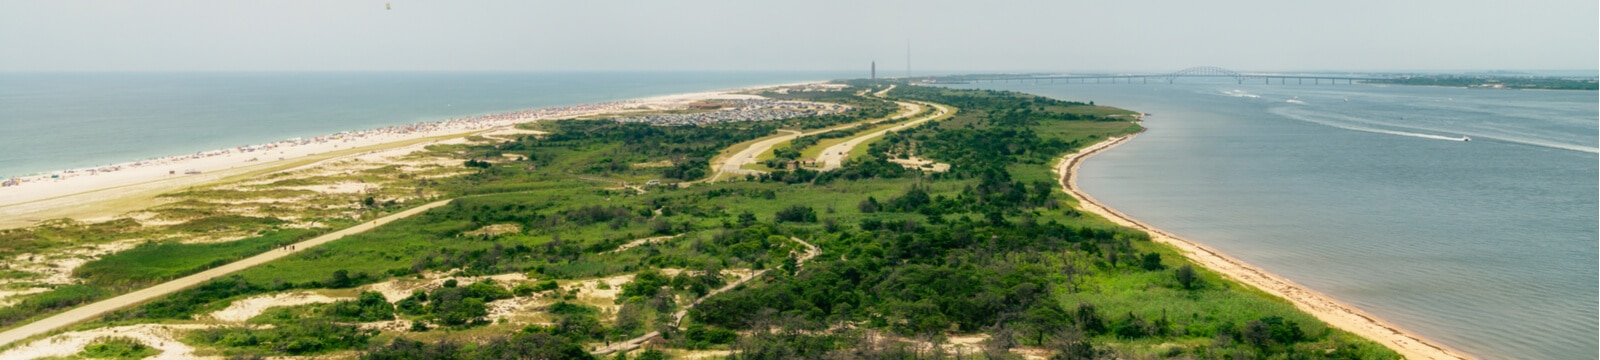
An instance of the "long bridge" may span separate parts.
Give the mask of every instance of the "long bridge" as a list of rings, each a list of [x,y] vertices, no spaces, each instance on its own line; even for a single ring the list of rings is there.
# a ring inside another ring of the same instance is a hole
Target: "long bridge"
[[[1385,80],[1388,78],[1318,74],[1257,73],[1243,73],[1219,67],[1199,66],[1168,73],[1152,74],[1016,74],[966,75],[939,77],[934,82],[985,82],[994,83],[1001,82],[1034,83],[1038,84],[1049,83],[1146,83],[1157,82],[1174,83],[1177,78],[1191,77],[1232,79],[1240,84],[1248,83],[1277,84],[1352,84],[1358,81]]]

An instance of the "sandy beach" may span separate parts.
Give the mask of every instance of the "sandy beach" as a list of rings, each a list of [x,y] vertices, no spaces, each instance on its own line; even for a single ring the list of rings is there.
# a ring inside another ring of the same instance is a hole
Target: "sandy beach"
[[[1081,201],[1080,208],[1104,217],[1117,224],[1147,231],[1153,240],[1175,247],[1191,261],[1208,269],[1290,301],[1300,310],[1309,313],[1332,326],[1386,345],[1408,359],[1472,359],[1461,352],[1443,346],[1351,306],[1197,242],[1182,238],[1143,223],[1102,204],[1078,188],[1076,181],[1079,166],[1083,160],[1134,138],[1137,134],[1108,139],[1066,156],[1057,165],[1056,172],[1064,189]]]
[[[800,86],[817,83],[806,82],[670,95],[591,104],[583,104],[504,113],[461,117],[438,121],[332,134],[310,138],[300,138],[99,166],[91,168],[72,169],[15,178],[17,185],[0,187],[0,229],[28,226],[40,221],[65,217],[83,221],[104,221],[138,209],[161,203],[157,195],[185,188],[241,177],[287,170],[345,158],[378,155],[392,156],[397,151],[410,152],[432,143],[479,133],[506,131],[516,124],[534,121],[647,111],[678,109],[697,101],[723,99],[750,99],[756,96],[740,93],[760,89]]]

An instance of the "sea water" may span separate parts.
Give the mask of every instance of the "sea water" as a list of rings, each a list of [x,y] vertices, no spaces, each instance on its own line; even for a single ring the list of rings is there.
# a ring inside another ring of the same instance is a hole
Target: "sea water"
[[[321,135],[473,115],[763,85],[843,78],[862,75],[837,72],[606,72],[440,73],[328,72],[266,73],[0,73],[0,178],[87,167]]]
[[[1081,165],[1080,187],[1108,205],[1159,228],[1218,249],[1473,356],[1492,359],[1595,359],[1597,346],[1597,244],[1600,124],[1595,91],[1530,91],[1362,85],[1256,85],[1179,79],[1175,84],[967,85],[1012,90],[1149,112],[1146,133]]]

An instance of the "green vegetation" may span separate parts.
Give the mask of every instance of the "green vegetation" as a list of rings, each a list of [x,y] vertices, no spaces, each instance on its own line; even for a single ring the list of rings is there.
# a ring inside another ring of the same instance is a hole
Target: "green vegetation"
[[[7,290],[45,290],[37,293],[9,297],[14,305],[0,308],[0,328],[7,328],[84,303],[100,300],[271,250],[280,246],[416,205],[436,192],[430,188],[438,183],[425,178],[464,172],[461,167],[446,168],[430,164],[434,157],[455,157],[442,151],[421,153],[397,159],[402,162],[421,162],[404,172],[394,163],[370,164],[355,160],[339,160],[307,169],[232,177],[227,182],[166,193],[154,198],[160,205],[143,207],[118,219],[94,224],[65,219],[44,221],[32,227],[0,230],[0,276],[8,280]],[[307,189],[340,184],[361,183],[367,188],[355,193],[320,193]],[[63,282],[57,271],[72,277]],[[80,267],[61,266],[82,263]]]
[[[96,244],[141,237],[145,234],[141,225],[135,220],[125,218],[115,220],[89,224],[68,219],[50,220],[30,228],[8,229],[0,230],[0,257],[10,258],[25,254],[36,254],[59,250],[77,244]]]
[[[22,298],[19,302],[7,307],[0,308],[0,325],[8,327],[45,317],[56,312],[109,297],[113,294],[106,288],[99,286],[78,284],[58,286],[49,291],[32,296]]]
[[[805,272],[711,299],[690,313],[695,322],[719,328],[812,330],[848,324],[870,329],[882,329],[907,338],[937,339],[950,334],[982,332],[992,335],[992,355],[1013,346],[1043,347],[1069,358],[1164,356],[1218,357],[1281,354],[1310,357],[1353,358],[1395,357],[1385,349],[1327,327],[1283,302],[1231,286],[1218,276],[1169,259],[1182,259],[1169,248],[1151,243],[1145,234],[1114,228],[1060,204],[1066,202],[1055,183],[1039,178],[1060,155],[1100,138],[1138,130],[1135,126],[1101,108],[1013,93],[908,87],[890,93],[903,98],[953,105],[963,110],[956,118],[889,136],[873,145],[863,162],[881,161],[886,154],[919,150],[922,156],[953,164],[952,172],[926,176],[931,181],[964,183],[958,192],[914,185],[891,197],[866,197],[856,207],[863,212],[914,215],[894,220],[861,219],[853,229],[835,229],[813,241],[826,250]],[[880,356],[913,351],[904,347],[882,346],[859,334],[806,332],[775,336],[760,332],[733,348],[748,358],[819,357],[839,349],[853,349],[852,356]],[[1037,179],[1028,183],[1012,177],[1013,170]],[[1082,125],[1095,130],[1059,130]]]
[[[853,94],[887,88],[888,82],[855,81],[843,92],[788,94],[774,97],[846,103],[858,108],[854,113],[774,122],[671,127],[586,120],[540,123],[547,136],[436,147],[462,175],[416,185],[452,200],[450,204],[107,316],[91,326],[149,322],[184,323],[246,297],[298,289],[333,289],[354,298],[330,303],[272,308],[248,323],[188,331],[183,341],[230,356],[310,355],[355,350],[365,359],[591,358],[586,351],[658,330],[662,336],[650,346],[687,350],[728,350],[734,358],[898,358],[943,356],[915,342],[940,342],[952,336],[987,335],[982,358],[1016,358],[1008,351],[1025,347],[1061,358],[1398,358],[1382,346],[1331,328],[1280,300],[1249,289],[1188,263],[1172,248],[1151,242],[1148,235],[1078,211],[1050,170],[1060,156],[1100,140],[1139,131],[1129,111],[1010,92],[948,89],[898,83],[889,100],[943,104],[961,110],[949,119],[887,134],[835,171],[779,171],[690,186],[620,187],[650,179],[696,180],[710,176],[709,159],[730,146],[769,135],[781,127],[822,128],[888,115],[894,103]],[[304,236],[269,220],[235,217],[222,224],[197,223],[192,227],[257,232],[260,236],[230,246],[158,242],[105,258],[79,271],[95,285],[169,278],[283,239]],[[365,286],[379,282],[441,280],[393,303]],[[925,173],[887,161],[910,154],[952,165],[949,172]],[[679,324],[671,316],[742,274],[773,268],[727,292],[704,298]],[[397,208],[359,195],[346,200],[366,217]],[[797,138],[783,154],[790,157],[828,138]],[[537,304],[510,316],[490,315],[494,304]],[[821,254],[801,265],[802,247],[792,237],[820,246]],[[406,330],[366,330],[359,323],[399,322]],[[466,277],[521,273],[528,280],[470,280]],[[668,238],[615,251],[632,241],[657,236]],[[634,351],[635,358],[665,358],[661,351]],[[130,266],[129,274],[113,275],[114,266]],[[672,167],[630,166],[665,161]]]
[[[173,240],[141,244],[131,249],[115,253],[85,264],[74,271],[74,276],[85,280],[89,283],[122,289],[140,288],[228,263],[316,236],[316,231],[299,229],[265,231],[262,236],[247,239],[226,242],[187,244]]]
[[[475,360],[553,359],[595,359],[579,345],[542,331],[523,331],[507,336],[500,336],[481,344],[464,345],[456,342],[444,342],[431,344],[403,339],[397,339],[387,345],[362,354],[360,358],[366,360],[452,359]]]
[[[214,346],[225,349],[224,354],[231,355],[275,354],[302,355],[316,354],[339,350],[366,348],[376,331],[362,329],[356,326],[348,325],[322,320],[300,320],[277,323],[267,328],[239,327],[230,327],[203,329],[191,331],[185,340],[194,344]]]

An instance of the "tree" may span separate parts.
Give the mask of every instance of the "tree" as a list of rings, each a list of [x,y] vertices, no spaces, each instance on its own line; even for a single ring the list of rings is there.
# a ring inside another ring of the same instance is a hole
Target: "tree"
[[[1096,309],[1094,305],[1087,303],[1080,303],[1074,315],[1074,318],[1077,328],[1090,335],[1096,335],[1105,332],[1107,329],[1103,319]]]
[[[486,303],[483,299],[475,297],[465,297],[465,288],[447,287],[436,288],[430,298],[429,310],[440,324],[454,326],[462,325],[488,315]]]
[[[356,301],[346,300],[337,301],[329,306],[328,311],[332,316],[364,322],[380,321],[393,319],[395,310],[394,305],[390,304],[381,293],[373,291],[361,292]]]
[[[796,257],[791,254],[790,256],[786,257],[784,261],[781,266],[781,269],[787,272],[788,275],[793,276],[795,275],[798,269],[798,261]]]
[[[1071,318],[1060,306],[1051,301],[1043,305],[1028,308],[1022,315],[1023,324],[1029,330],[1033,331],[1035,336],[1035,344],[1044,345],[1045,335],[1054,334],[1070,329],[1071,325],[1069,322]]]
[[[982,350],[986,358],[991,359],[1004,359],[1011,355],[1010,350],[1017,345],[1013,332],[1009,327],[996,327],[991,333],[991,337],[984,343]]]
[[[755,215],[749,211],[745,211],[738,215],[738,223],[739,227],[744,228],[754,225],[757,220]]]
[[[1175,276],[1180,284],[1184,289],[1192,289],[1200,285],[1200,280],[1196,272],[1191,265],[1186,264],[1176,270]]]
[[[1142,258],[1141,268],[1152,271],[1164,269],[1164,266],[1161,262],[1160,254],[1152,252],[1143,255]]]
[[[1264,348],[1268,346],[1268,342],[1271,338],[1270,327],[1269,325],[1259,320],[1250,320],[1245,326],[1241,333],[1241,338],[1247,343],[1258,348]]]
[[[614,327],[618,330],[625,333],[631,332],[644,326],[647,319],[648,313],[647,309],[642,301],[635,300],[625,303],[617,312]]]
[[[1049,358],[1052,360],[1091,360],[1101,358],[1105,351],[1095,348],[1089,338],[1077,332],[1067,332],[1056,337],[1053,347],[1057,352]]]
[[[330,288],[346,288],[354,286],[353,282],[350,278],[347,270],[340,269],[333,272],[330,278],[325,285]]]
[[[870,213],[877,212],[880,208],[878,201],[870,196],[866,199],[865,199],[858,203],[857,207],[860,212],[865,213]]]
[[[782,222],[800,222],[813,223],[817,221],[817,216],[815,212],[811,207],[802,205],[793,205],[776,213],[776,220]]]

